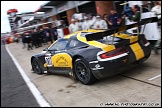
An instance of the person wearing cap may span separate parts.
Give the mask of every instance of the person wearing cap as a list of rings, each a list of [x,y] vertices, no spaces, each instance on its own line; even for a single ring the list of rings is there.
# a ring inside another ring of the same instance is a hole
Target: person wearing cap
[[[89,19],[90,29],[92,29],[94,24],[96,20],[96,16],[92,14],[91,14]]]
[[[71,19],[71,24],[69,25],[69,29],[70,33],[71,33],[75,32],[79,30],[78,24],[75,23],[75,19]]]
[[[108,29],[108,27],[106,21],[102,19],[101,18],[100,16],[96,16],[96,22],[95,20],[93,28],[96,29]]]
[[[81,23],[80,23],[78,18],[75,18],[75,24],[77,28],[78,26],[78,31],[81,30],[82,30],[82,26]]]
[[[91,27],[90,22],[87,16],[84,16],[84,21],[82,25],[82,29],[85,30],[86,30],[90,29],[90,25]]]
[[[79,25],[79,30],[83,30],[82,26],[84,21],[83,18],[79,18],[78,27]]]

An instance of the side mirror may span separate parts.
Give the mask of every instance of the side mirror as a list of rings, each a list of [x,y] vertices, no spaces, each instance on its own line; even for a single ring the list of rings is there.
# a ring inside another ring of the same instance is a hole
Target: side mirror
[[[43,51],[47,51],[48,49],[49,48],[44,48]]]

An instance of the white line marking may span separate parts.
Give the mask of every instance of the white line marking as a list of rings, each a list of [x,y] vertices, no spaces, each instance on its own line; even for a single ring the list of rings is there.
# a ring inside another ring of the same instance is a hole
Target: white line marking
[[[34,85],[26,74],[17,61],[14,57],[9,50],[7,45],[5,45],[7,51],[10,56],[15,64],[21,75],[29,88],[32,93],[36,99],[38,103],[41,107],[52,107],[50,105],[41,94],[40,92],[35,85]]]
[[[149,80],[150,81],[155,79],[161,76],[161,74],[158,75],[147,80]]]

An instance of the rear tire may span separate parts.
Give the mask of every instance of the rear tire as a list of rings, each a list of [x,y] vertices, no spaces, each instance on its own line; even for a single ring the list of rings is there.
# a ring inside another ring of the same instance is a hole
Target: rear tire
[[[35,73],[39,74],[39,75],[43,73],[43,72],[36,58],[32,59],[32,63],[31,61],[32,65],[32,68]]]
[[[76,59],[74,63],[74,73],[76,77],[76,79],[80,81],[81,83],[85,85],[89,85],[93,83],[95,83],[93,82],[97,80],[96,79],[94,75],[93,75],[88,63],[85,59],[79,57],[79,58]]]

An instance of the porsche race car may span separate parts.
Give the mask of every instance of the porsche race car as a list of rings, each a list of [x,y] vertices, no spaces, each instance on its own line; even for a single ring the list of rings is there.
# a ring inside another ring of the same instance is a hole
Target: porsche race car
[[[149,43],[146,39],[144,34],[130,34],[123,31],[133,27],[149,23],[150,19],[147,19],[140,23],[122,27],[117,29],[111,30],[85,30],[76,32],[68,35],[56,41],[50,46],[40,53],[32,56],[31,59],[32,70],[38,74],[42,74],[46,72],[49,73],[56,73],[69,75],[78,80],[83,84],[87,85],[92,83],[98,79],[109,77],[122,72],[136,66],[146,60],[150,56],[151,52],[151,48]]]

